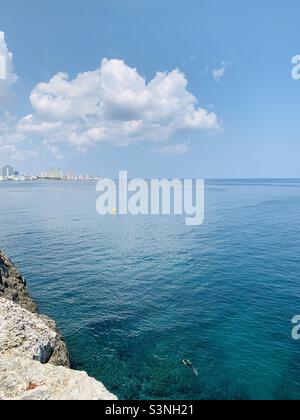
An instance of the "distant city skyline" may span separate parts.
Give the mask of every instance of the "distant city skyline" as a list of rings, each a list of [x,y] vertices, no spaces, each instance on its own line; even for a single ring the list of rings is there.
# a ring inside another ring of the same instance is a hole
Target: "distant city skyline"
[[[59,168],[53,168],[44,170],[39,174],[32,172],[23,173],[13,167],[9,165],[6,165],[1,168],[0,177],[0,181],[32,181],[40,179],[56,180],[75,181],[86,181],[97,180],[101,179],[101,175],[82,174],[78,174],[72,170],[65,171]]]
[[[0,161],[18,167],[22,173],[38,173],[50,167],[76,168],[77,173],[102,172],[113,178],[121,170],[128,170],[133,177],[250,178],[299,178],[300,133],[299,103],[300,81],[292,77],[293,61],[300,53],[298,32],[299,0],[255,1],[250,3],[245,0],[200,0],[155,2],[148,0],[90,0],[86,3],[54,0],[43,2],[43,8],[37,0],[3,0],[1,4],[0,29]]]

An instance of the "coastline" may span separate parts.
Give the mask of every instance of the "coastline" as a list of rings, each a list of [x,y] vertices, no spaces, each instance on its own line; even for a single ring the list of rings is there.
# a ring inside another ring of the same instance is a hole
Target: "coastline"
[[[68,349],[62,335],[58,329],[55,321],[46,316],[39,313],[38,307],[27,290],[26,280],[5,253],[0,250],[0,382],[0,400],[12,399],[31,400],[117,400],[116,396],[107,391],[103,384],[91,378],[84,372],[78,372],[70,369],[70,361]]]

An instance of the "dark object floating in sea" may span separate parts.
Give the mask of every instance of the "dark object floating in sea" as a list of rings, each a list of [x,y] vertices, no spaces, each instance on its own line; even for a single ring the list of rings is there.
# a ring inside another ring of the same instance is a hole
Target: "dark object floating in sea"
[[[199,374],[198,370],[194,368],[192,362],[187,359],[184,359],[183,362],[184,365],[192,370],[196,377],[197,376],[198,378]]]

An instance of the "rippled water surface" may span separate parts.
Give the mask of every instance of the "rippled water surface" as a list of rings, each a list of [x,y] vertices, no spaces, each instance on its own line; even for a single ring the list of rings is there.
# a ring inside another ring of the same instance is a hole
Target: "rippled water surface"
[[[84,370],[104,382],[109,389],[123,399],[270,399],[281,398],[300,399],[300,343],[291,339],[291,318],[300,312],[300,181],[209,181],[206,185],[206,218],[204,226],[187,228],[182,217],[100,217],[95,210],[97,195],[94,183],[0,183],[0,245],[13,259],[27,278],[31,292],[39,304],[41,311],[56,319],[65,336],[75,368]],[[191,359],[199,371],[199,378],[181,364],[183,358]]]

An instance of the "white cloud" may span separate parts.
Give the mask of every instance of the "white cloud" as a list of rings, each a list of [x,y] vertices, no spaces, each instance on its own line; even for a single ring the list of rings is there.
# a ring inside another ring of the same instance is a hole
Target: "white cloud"
[[[231,62],[222,62],[222,64],[220,68],[217,68],[212,71],[213,76],[215,80],[215,81],[219,82],[224,77],[227,70],[231,64]]]
[[[172,135],[187,131],[204,132],[216,132],[220,130],[221,126],[216,114],[199,107],[195,96],[187,90],[188,83],[184,74],[177,69],[168,73],[158,72],[148,84],[136,69],[130,67],[120,60],[110,60],[104,59],[99,68],[93,71],[78,74],[76,78],[71,81],[66,73],[58,73],[47,83],[39,83],[32,92],[30,98],[33,110],[32,114],[28,115],[19,122],[17,132],[23,135],[35,135],[44,139],[47,145],[63,142],[68,143],[83,151],[105,141],[118,145],[126,145],[140,141],[161,141],[170,139]]]
[[[18,147],[14,145],[3,145],[5,146],[0,146],[0,151],[1,157],[2,159],[6,159],[9,161],[20,161],[24,160],[29,157],[35,157],[38,155],[37,152],[29,150],[23,150]]]
[[[154,149],[155,153],[162,155],[176,156],[183,155],[189,153],[189,148],[187,144],[185,143],[181,143],[183,144],[170,145]]]
[[[158,72],[152,80],[148,82],[135,69],[130,67],[120,60],[104,60],[96,70],[78,74],[72,81],[66,73],[58,73],[46,83],[39,83],[33,90],[30,96],[32,113],[19,120],[4,111],[12,96],[12,87],[17,80],[13,64],[13,57],[5,41],[5,34],[0,31],[0,157],[15,160],[35,155],[37,153],[26,149],[26,143],[33,139],[42,144],[50,155],[57,159],[63,159],[59,145],[68,144],[85,153],[90,148],[106,142],[116,145],[125,146],[141,141],[162,142],[170,139],[175,135],[184,135],[187,131],[202,132],[217,132],[221,130],[221,124],[216,114],[200,107],[194,95],[188,91],[188,83],[184,74],[177,69],[170,72]],[[185,144],[157,147],[157,153],[175,155],[187,153],[189,148]]]
[[[10,98],[11,92],[11,87],[15,84],[17,80],[17,76],[14,72],[13,59],[13,55],[8,49],[7,45],[5,41],[5,36],[4,32],[0,31],[0,110],[6,105]]]
[[[8,112],[4,112],[0,117],[0,152],[1,162],[3,163],[4,160],[11,161],[22,160],[28,157],[36,156],[37,154],[35,151],[24,149],[24,145],[26,138],[23,134],[16,131],[16,126],[18,122],[17,118],[10,115]]]
[[[57,146],[53,145],[46,140],[43,143],[43,144],[46,149],[54,159],[59,160],[63,160],[64,158],[64,157],[60,151],[60,150]]]
[[[1,161],[5,159],[10,161],[21,160],[27,157],[35,154],[35,152],[23,149],[22,145],[25,140],[24,134],[16,131],[16,127],[18,123],[18,118],[11,116],[5,109],[13,97],[12,86],[17,82],[17,77],[14,71],[13,60],[13,55],[9,50],[5,40],[5,36],[4,32],[0,31],[0,153]]]

